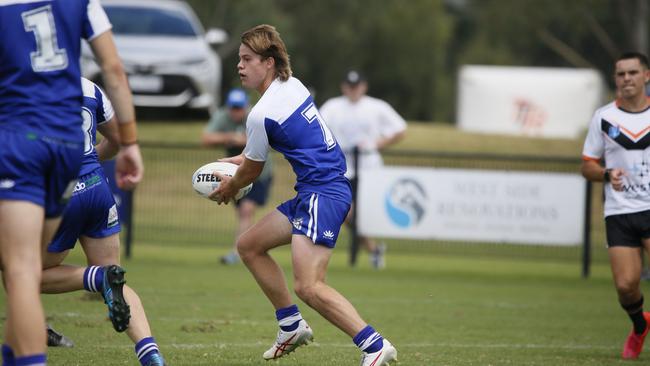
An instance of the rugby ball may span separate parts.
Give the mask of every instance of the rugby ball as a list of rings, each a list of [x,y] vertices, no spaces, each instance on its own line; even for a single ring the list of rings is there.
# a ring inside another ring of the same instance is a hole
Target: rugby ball
[[[192,184],[195,191],[202,196],[209,199],[209,194],[213,192],[220,184],[220,180],[217,176],[213,175],[215,171],[230,177],[234,176],[237,170],[238,165],[226,162],[213,162],[202,166],[195,171],[192,177]],[[235,197],[235,200],[239,200],[251,191],[252,183],[247,186],[242,188],[241,188]]]

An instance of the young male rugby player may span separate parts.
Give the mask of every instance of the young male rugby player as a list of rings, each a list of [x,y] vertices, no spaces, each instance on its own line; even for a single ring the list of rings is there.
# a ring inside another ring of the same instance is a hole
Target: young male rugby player
[[[299,298],[352,338],[362,352],[361,366],[384,366],[395,360],[398,353],[393,345],[361,318],[351,303],[325,281],[327,269],[339,232],[351,205],[351,186],[345,175],[346,169],[345,158],[334,137],[321,117],[307,88],[297,79],[291,76],[289,57],[284,43],[273,26],[259,25],[243,33],[239,50],[238,72],[243,86],[258,91],[262,96],[249,114],[247,121],[247,142],[242,155],[224,160],[241,165],[232,179],[218,174],[223,183],[210,195],[221,203],[229,203],[241,188],[251,183],[259,176],[268,157],[269,147],[279,151],[289,161],[296,175],[296,197],[281,204],[238,238],[237,247],[241,258],[273,306],[280,327],[276,341],[262,356],[267,360],[280,358],[312,340],[314,334],[291,299],[282,270],[269,254],[270,249],[287,244],[291,245],[295,291]]]
[[[637,359],[641,351],[650,327],[650,313],[643,311],[644,298],[640,290],[640,281],[643,264],[642,258],[643,250],[650,252],[650,148],[650,102],[645,93],[645,86],[650,80],[650,73],[647,56],[637,52],[629,52],[620,56],[615,63],[614,77],[619,98],[596,111],[590,124],[583,151],[583,161],[581,169],[583,176],[591,181],[605,182],[605,198],[604,211],[609,259],[619,303],[631,320],[633,328],[626,340],[622,353],[623,359]],[[604,157],[605,167],[600,163]]]
[[[83,162],[79,176],[78,182],[63,216],[61,224],[55,236],[43,254],[42,293],[63,293],[85,289],[90,292],[100,292],[108,306],[109,316],[116,331],[121,332],[125,331],[135,344],[135,353],[142,366],[163,366],[164,362],[150,329],[140,298],[132,289],[125,285],[124,271],[120,266],[120,243],[119,238],[120,226],[116,203],[99,161],[112,158],[119,149],[119,136],[117,132],[117,123],[111,103],[100,88],[89,80],[82,78],[83,102],[82,112],[85,137]],[[61,264],[76,244],[78,239],[88,260],[88,267],[83,267]],[[97,130],[103,135],[104,139],[95,147]]]

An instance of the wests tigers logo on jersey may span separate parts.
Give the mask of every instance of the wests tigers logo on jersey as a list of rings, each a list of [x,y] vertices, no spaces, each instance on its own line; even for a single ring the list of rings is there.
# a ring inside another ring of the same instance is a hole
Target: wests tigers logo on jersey
[[[601,119],[601,131],[623,148],[627,150],[645,150],[650,144],[650,125],[638,131],[632,130],[610,122],[605,119]]]
[[[616,139],[620,134],[620,128],[617,126],[610,125],[609,129],[608,130],[608,136],[613,139]]]

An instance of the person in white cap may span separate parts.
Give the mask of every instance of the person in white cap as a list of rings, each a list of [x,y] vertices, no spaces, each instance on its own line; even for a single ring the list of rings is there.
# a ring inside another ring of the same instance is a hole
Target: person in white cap
[[[385,148],[396,143],[403,138],[407,126],[405,121],[387,102],[367,95],[368,84],[364,76],[356,70],[351,70],[345,73],[341,86],[342,95],[327,100],[320,109],[320,113],[332,131],[343,151],[346,158],[347,169],[346,176],[355,184],[356,179],[353,152],[354,147],[358,147],[360,152],[359,161],[359,170],[368,169],[382,166],[383,162],[380,151]],[[372,238],[361,235],[360,242],[370,255],[371,266],[376,269],[381,269],[385,267],[385,258],[386,244],[377,242]],[[351,213],[345,222],[351,223]]]

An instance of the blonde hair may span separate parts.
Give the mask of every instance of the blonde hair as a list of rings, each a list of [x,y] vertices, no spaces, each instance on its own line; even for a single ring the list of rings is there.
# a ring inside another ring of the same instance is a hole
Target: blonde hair
[[[241,37],[241,43],[247,46],[254,52],[259,55],[264,59],[271,57],[275,62],[275,68],[276,76],[283,81],[287,81],[292,74],[289,56],[284,43],[274,26],[263,24],[254,27],[244,32]]]

